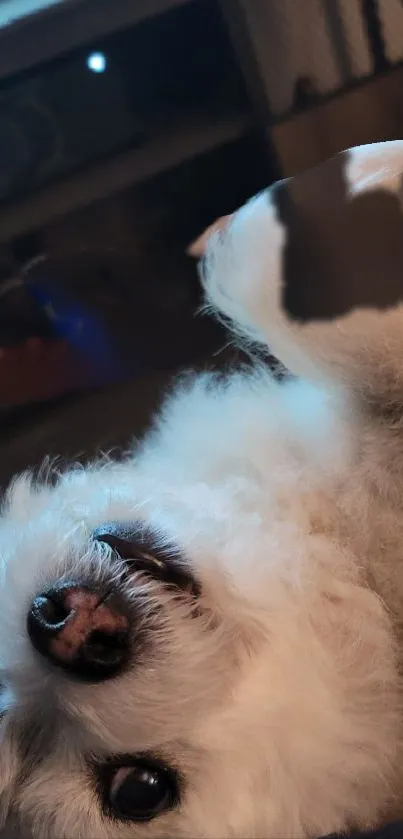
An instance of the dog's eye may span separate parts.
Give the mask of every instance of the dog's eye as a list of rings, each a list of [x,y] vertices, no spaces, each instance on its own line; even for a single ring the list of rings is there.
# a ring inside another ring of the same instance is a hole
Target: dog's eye
[[[109,772],[108,787],[105,791],[109,810],[114,817],[121,820],[142,821],[148,821],[175,806],[179,797],[179,788],[177,776],[174,771],[163,764],[145,759],[140,759],[129,766],[117,766]]]

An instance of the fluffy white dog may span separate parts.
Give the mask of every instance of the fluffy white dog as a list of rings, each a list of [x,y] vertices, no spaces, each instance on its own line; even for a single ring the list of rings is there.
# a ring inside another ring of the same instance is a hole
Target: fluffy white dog
[[[277,185],[219,224],[209,239],[201,270],[208,300],[250,342],[269,348],[297,377],[278,384],[262,361],[224,377],[203,375],[181,382],[143,443],[122,463],[102,462],[61,475],[55,486],[23,475],[15,480],[5,499],[0,527],[0,628],[1,696],[0,801],[3,835],[46,839],[135,839],[162,837],[217,839],[309,837],[377,825],[402,811],[403,755],[402,663],[403,543],[403,237],[400,195],[403,142],[352,150],[306,176]]]

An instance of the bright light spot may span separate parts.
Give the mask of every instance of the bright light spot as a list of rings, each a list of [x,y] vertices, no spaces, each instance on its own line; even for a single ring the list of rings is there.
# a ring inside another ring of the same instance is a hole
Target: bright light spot
[[[87,66],[89,70],[95,73],[104,73],[106,69],[107,65],[107,60],[105,54],[100,52],[92,52],[87,58]]]

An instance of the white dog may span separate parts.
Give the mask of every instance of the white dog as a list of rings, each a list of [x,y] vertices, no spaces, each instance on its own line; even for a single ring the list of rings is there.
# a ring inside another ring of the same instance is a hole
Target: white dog
[[[402,224],[400,212],[400,180],[403,169],[403,142],[349,151],[315,172],[267,190],[222,224],[209,239],[202,270],[208,300],[246,340],[268,347],[297,377],[277,384],[261,361],[220,379],[208,374],[181,382],[144,442],[122,463],[102,462],[61,475],[56,485],[17,477],[7,495],[0,525],[0,626],[1,698],[0,801],[3,835],[41,839],[149,839],[164,837],[210,839],[310,837],[376,825],[402,812],[403,771],[402,644],[403,568],[403,313]],[[337,318],[327,312],[330,297]]]

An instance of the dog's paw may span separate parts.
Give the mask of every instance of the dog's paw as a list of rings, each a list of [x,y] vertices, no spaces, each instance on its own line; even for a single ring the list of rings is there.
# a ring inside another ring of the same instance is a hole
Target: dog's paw
[[[266,346],[292,373],[302,376],[336,379],[356,389],[375,378],[369,371],[378,368],[393,370],[388,379],[396,379],[396,358],[401,356],[401,326],[403,307],[403,214],[402,210],[403,142],[397,141],[350,149],[321,164],[312,170],[276,184],[253,199],[203,240],[202,280],[210,307],[229,320],[235,332]]]
[[[192,257],[198,259],[202,258],[205,254],[210,239],[214,232],[225,229],[229,224],[231,217],[229,214],[224,216],[220,217],[212,224],[207,227],[201,235],[188,246],[187,250],[187,254]]]

